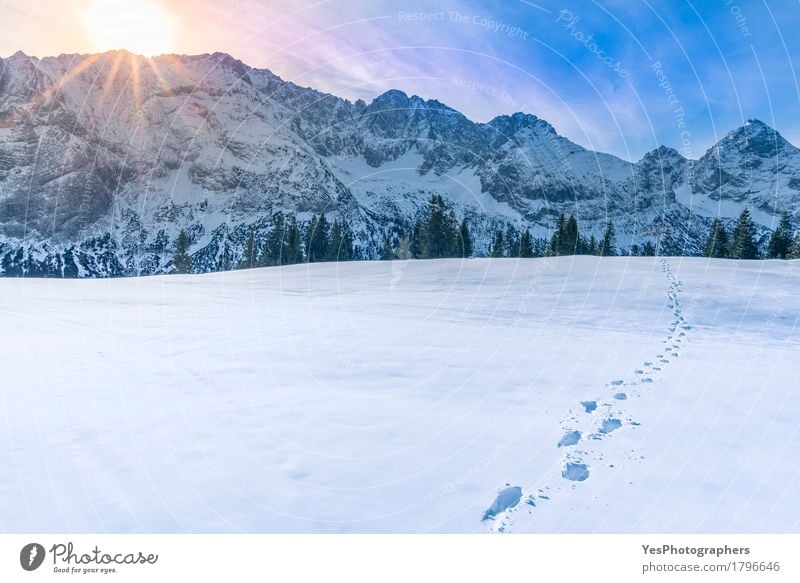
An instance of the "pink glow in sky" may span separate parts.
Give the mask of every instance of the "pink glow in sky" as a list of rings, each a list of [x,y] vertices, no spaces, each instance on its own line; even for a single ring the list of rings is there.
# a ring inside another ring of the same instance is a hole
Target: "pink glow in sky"
[[[584,146],[634,160],[663,143],[696,158],[729,131],[750,118],[762,119],[797,144],[800,137],[800,84],[793,60],[800,52],[800,36],[792,33],[800,24],[796,0],[749,4],[745,15],[734,16],[725,2],[701,3],[679,0],[661,3],[644,3],[621,0],[495,0],[442,0],[435,3],[415,0],[0,0],[0,58],[21,50],[36,57],[122,48],[145,55],[164,51],[185,54],[225,52],[254,67],[267,68],[287,80],[351,99],[369,100],[391,88],[447,103],[478,122],[518,111],[530,112],[552,123],[559,133]],[[671,95],[684,113],[678,121],[674,104],[665,93],[663,76],[668,79]],[[98,17],[98,3],[112,5]]]

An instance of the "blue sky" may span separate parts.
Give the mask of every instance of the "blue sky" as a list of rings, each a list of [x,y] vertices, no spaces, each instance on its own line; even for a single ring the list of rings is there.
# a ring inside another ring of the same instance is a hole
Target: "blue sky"
[[[439,100],[482,122],[499,114],[522,110],[550,121],[560,133],[583,145],[634,160],[663,143],[690,157],[700,157],[710,145],[747,119],[756,117],[778,129],[789,140],[800,146],[800,83],[794,62],[800,60],[800,0],[635,1],[591,0],[481,2],[448,0],[441,2],[381,0],[368,3],[362,1],[258,0],[160,0],[177,25],[172,49],[180,53],[227,51],[251,65],[269,68],[284,78],[353,99],[369,100],[389,87]],[[52,17],[51,0],[0,0],[6,21],[26,17],[24,26],[17,26],[0,41],[1,56],[19,48],[39,55],[84,50],[65,30],[65,16]],[[90,0],[74,0],[71,4],[77,11]]]

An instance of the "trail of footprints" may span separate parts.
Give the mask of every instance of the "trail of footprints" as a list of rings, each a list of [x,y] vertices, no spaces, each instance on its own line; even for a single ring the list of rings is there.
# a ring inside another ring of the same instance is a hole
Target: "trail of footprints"
[[[682,285],[673,273],[666,259],[661,257],[662,270],[669,281],[668,306],[672,311],[674,318],[669,327],[669,335],[661,342],[665,345],[654,358],[645,362],[633,371],[632,377],[628,380],[615,379],[606,384],[604,394],[581,401],[576,406],[561,423],[563,435],[555,446],[562,455],[560,476],[561,484],[575,485],[591,478],[592,464],[604,463],[603,443],[612,437],[614,432],[628,428],[635,429],[639,424],[625,412],[625,401],[645,395],[651,386],[673,361],[680,357],[682,346],[693,327],[686,322],[679,297]],[[491,531],[506,532],[512,527],[515,514],[522,511],[533,513],[536,506],[547,502],[550,498],[549,494],[558,487],[545,487],[527,492],[520,487],[507,484],[484,515],[483,520],[492,520]]]

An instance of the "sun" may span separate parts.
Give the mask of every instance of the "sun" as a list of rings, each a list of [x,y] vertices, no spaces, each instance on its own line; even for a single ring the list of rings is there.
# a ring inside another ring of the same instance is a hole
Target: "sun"
[[[172,51],[172,41],[174,25],[170,15],[159,3],[146,0],[94,0],[84,15],[84,25],[95,52],[122,49],[145,56],[154,56]]]

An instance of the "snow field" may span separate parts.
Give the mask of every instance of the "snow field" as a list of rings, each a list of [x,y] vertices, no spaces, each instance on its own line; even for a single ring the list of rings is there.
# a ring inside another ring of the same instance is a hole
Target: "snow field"
[[[0,529],[10,532],[487,532],[797,532],[800,477],[798,357],[798,262],[687,259],[565,257],[527,260],[453,260],[304,265],[205,275],[78,281],[2,279],[0,375]]]

